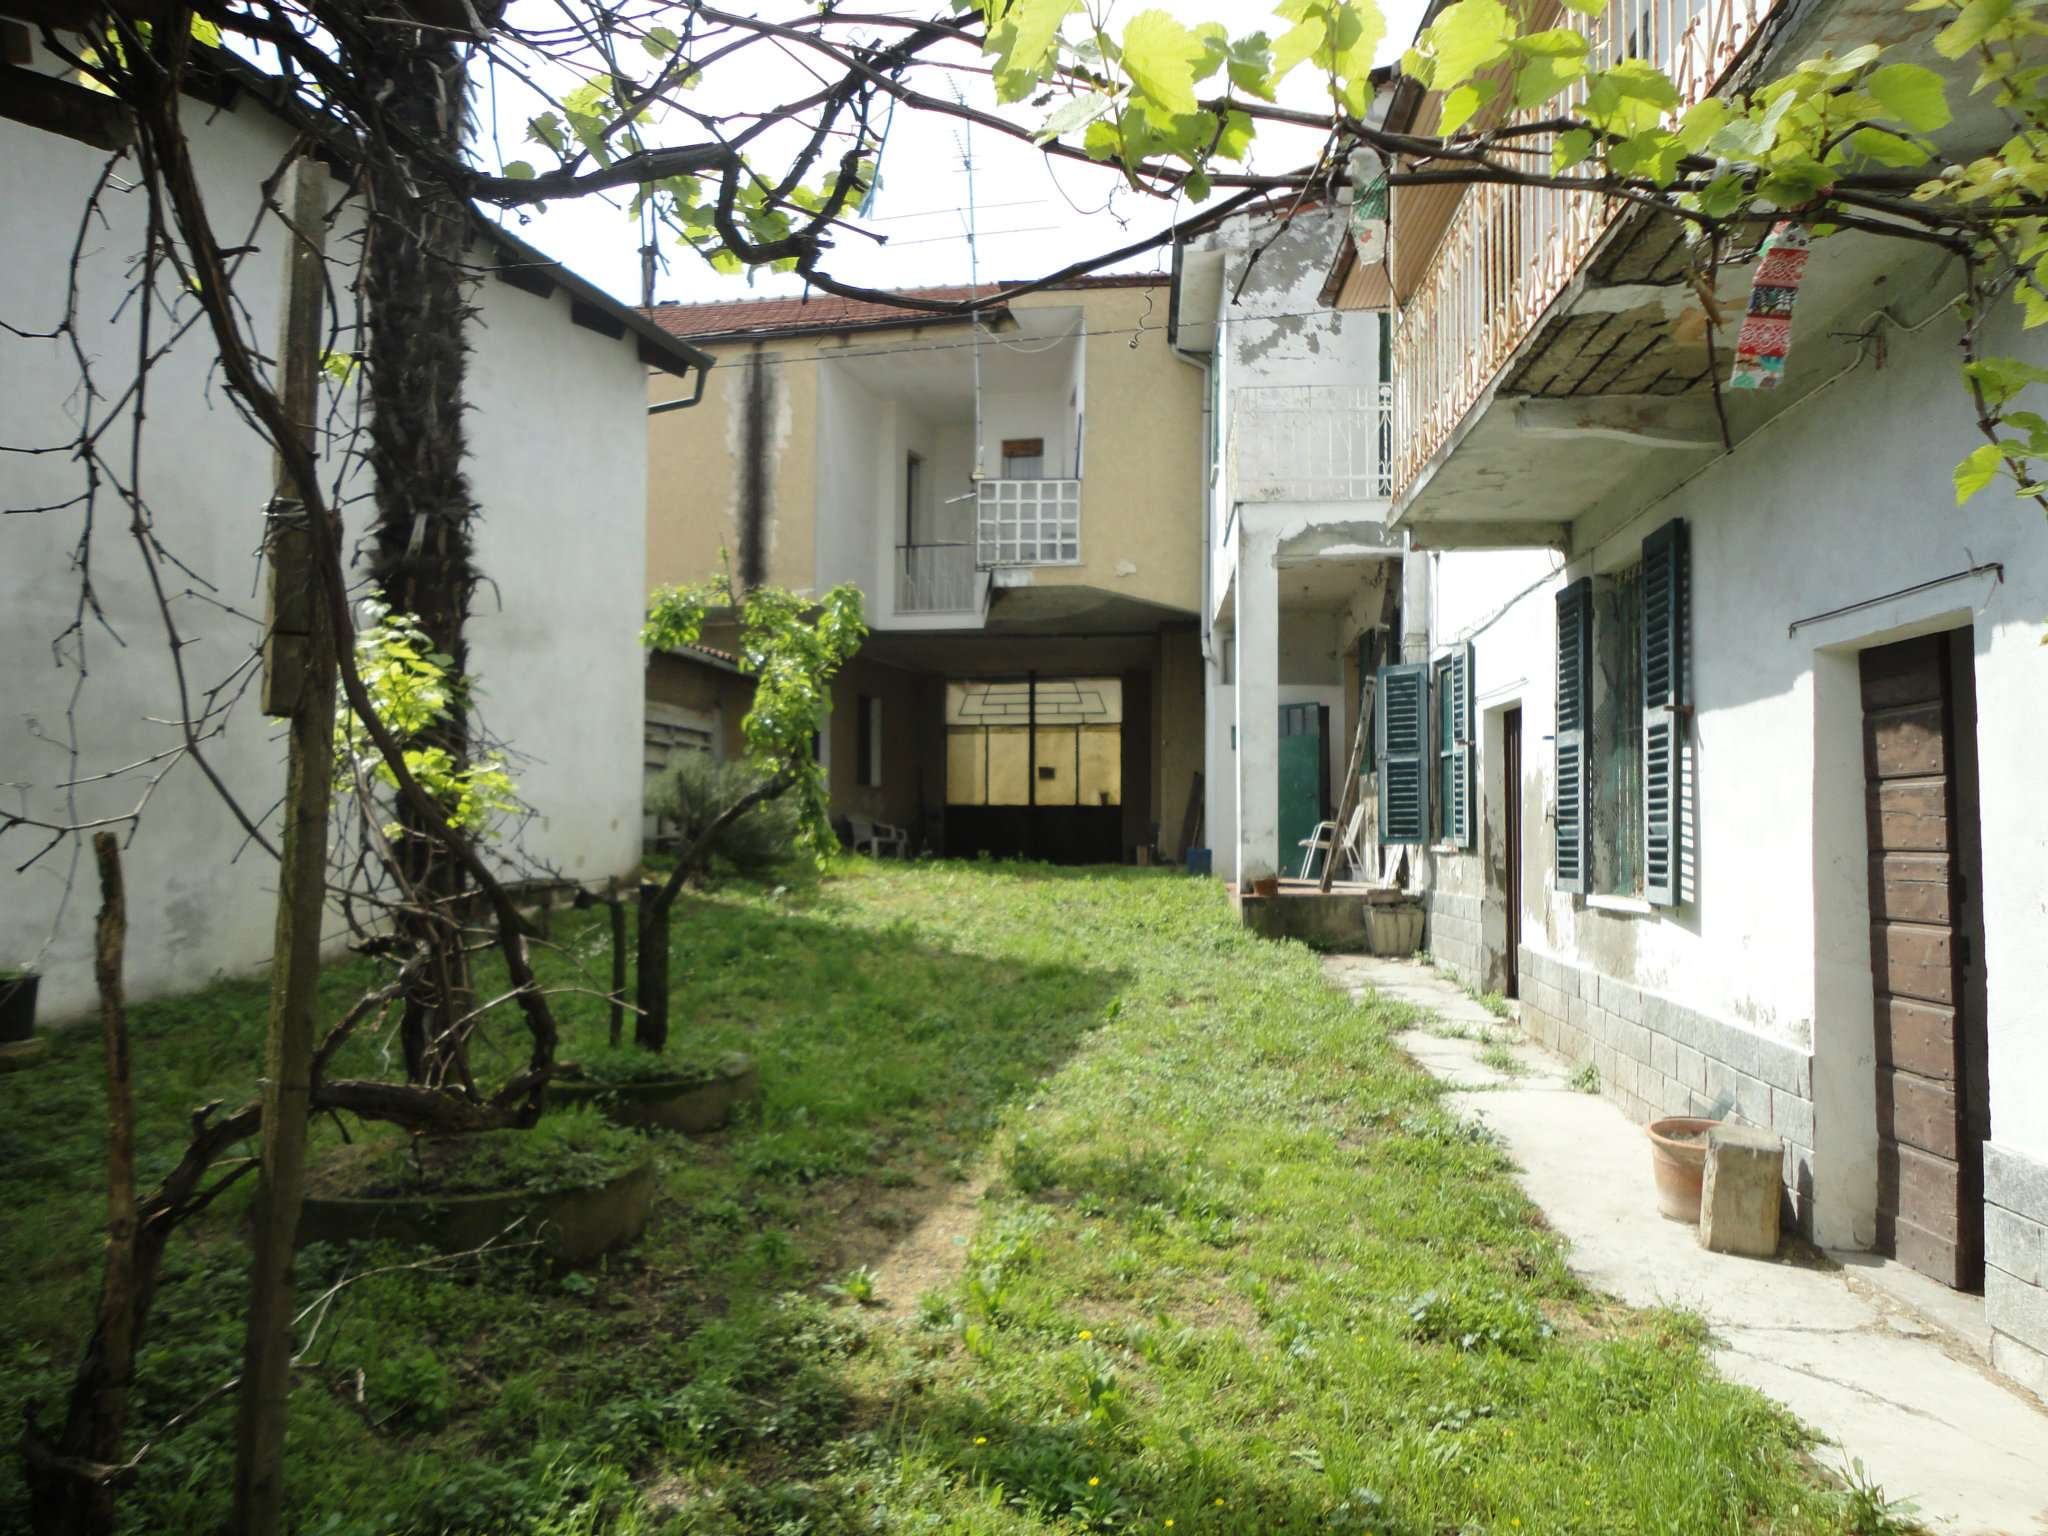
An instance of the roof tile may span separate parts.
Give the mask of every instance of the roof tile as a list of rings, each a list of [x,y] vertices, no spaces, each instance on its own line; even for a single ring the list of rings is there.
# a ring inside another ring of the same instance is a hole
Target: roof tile
[[[758,336],[951,322],[963,317],[882,302],[852,299],[816,291],[799,297],[728,300],[694,304],[664,303],[641,311],[673,336],[690,338]],[[1090,275],[1053,285],[1058,290],[1159,285],[1169,281],[1164,273]],[[1000,292],[1007,284],[989,283],[975,287],[963,284],[894,290],[898,294],[936,301],[959,301]]]

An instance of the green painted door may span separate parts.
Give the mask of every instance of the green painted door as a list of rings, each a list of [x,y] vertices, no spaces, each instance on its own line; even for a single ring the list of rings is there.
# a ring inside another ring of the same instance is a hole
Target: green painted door
[[[1300,845],[1328,815],[1329,766],[1327,706],[1312,704],[1281,705],[1278,764],[1279,784],[1279,835],[1278,864],[1281,875],[1291,878],[1299,874],[1304,851]]]

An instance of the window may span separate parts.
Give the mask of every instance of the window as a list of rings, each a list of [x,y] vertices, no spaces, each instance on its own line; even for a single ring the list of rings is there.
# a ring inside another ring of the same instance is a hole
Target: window
[[[1594,673],[1590,681],[1591,729],[1588,758],[1591,798],[1591,892],[1632,898],[1640,896],[1642,887],[1642,607],[1641,566],[1637,565],[1593,580],[1592,592]]]
[[[881,718],[882,702],[878,696],[858,695],[856,766],[856,784],[865,787],[879,786],[881,782]]]
[[[1560,590],[1556,600],[1556,662],[1554,756],[1553,877],[1557,892],[1581,894],[1587,891],[1587,783],[1586,750],[1589,736],[1586,695],[1590,665],[1592,622],[1590,579],[1582,578]]]
[[[1378,834],[1381,845],[1426,843],[1432,824],[1430,814],[1430,773],[1423,762],[1429,738],[1428,667],[1418,663],[1382,666],[1377,673],[1374,732],[1378,786]]]
[[[981,481],[978,491],[977,563],[984,567],[1079,563],[1079,484],[1070,480],[1016,480]]]
[[[947,802],[955,806],[1114,806],[1121,803],[1122,679],[1111,677],[955,682],[947,683]]]
[[[1436,708],[1435,713],[1436,766],[1434,833],[1439,840],[1465,849],[1473,846],[1471,800],[1469,789],[1471,774],[1471,646],[1466,642],[1435,665]]]
[[[1611,575],[1574,581],[1557,596],[1554,862],[1555,884],[1560,892],[1638,897],[1654,905],[1675,905],[1681,896],[1686,784],[1682,720],[1687,681],[1686,645],[1689,593],[1685,524],[1675,519],[1644,539],[1641,564]]]
[[[1682,895],[1686,765],[1683,740],[1683,714],[1688,686],[1689,567],[1686,523],[1676,518],[1645,538],[1643,549],[1642,631],[1643,635],[1644,853],[1644,897],[1654,905],[1674,905]]]
[[[1004,479],[1041,479],[1044,474],[1044,443],[1042,438],[1003,440],[1001,447]]]
[[[905,473],[905,544],[913,547],[918,544],[917,524],[919,513],[923,503],[923,461],[917,453],[909,453],[906,458]]]

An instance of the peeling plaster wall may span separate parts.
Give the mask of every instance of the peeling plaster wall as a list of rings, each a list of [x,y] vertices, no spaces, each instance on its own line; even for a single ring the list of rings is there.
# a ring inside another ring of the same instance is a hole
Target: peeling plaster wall
[[[478,504],[477,564],[485,575],[469,627],[480,720],[518,754],[511,766],[521,794],[539,810],[523,846],[574,879],[597,881],[629,870],[639,857],[643,660],[636,635],[645,600],[646,374],[633,346],[572,324],[566,293],[544,299],[488,279],[473,290],[467,467]],[[125,977],[134,1000],[180,992],[264,964],[273,945],[275,869],[190,761],[165,776],[125,857],[131,915]],[[271,452],[224,397],[204,327],[179,338],[151,380],[143,483],[163,544],[238,608],[261,604],[258,539],[273,476]],[[51,644],[74,619],[80,515],[62,511],[6,519],[1,574],[0,783],[35,816],[62,817],[65,721],[75,675],[51,664]],[[95,590],[125,648],[92,623],[84,636],[92,674],[78,700],[78,773],[99,773],[164,752],[176,743],[177,686],[145,571],[122,517],[103,502],[90,547]],[[106,158],[98,150],[0,121],[0,315],[25,328],[49,325],[61,305],[76,216]],[[66,852],[17,875],[26,847],[0,873],[0,965],[43,954],[42,1019],[58,1023],[92,1006],[91,929],[97,902],[88,852],[65,907]],[[291,136],[253,103],[205,115],[193,132],[200,176],[219,228],[250,229],[260,183],[276,170]],[[120,303],[143,228],[133,197],[109,197],[81,269],[86,340],[104,386],[129,380],[135,306]],[[74,368],[60,343],[0,336],[0,443],[60,443],[75,430]],[[284,743],[253,692],[239,700],[206,756],[253,815],[263,816],[283,789]],[[172,600],[195,688],[217,683],[250,653],[252,628],[195,594]],[[282,306],[284,231],[266,219],[236,283],[260,336],[272,333]],[[61,503],[79,488],[75,464],[53,455],[0,462],[4,505]],[[131,809],[141,786],[131,778],[81,787],[76,810],[87,818]],[[345,219],[328,247],[338,261],[353,249]]]

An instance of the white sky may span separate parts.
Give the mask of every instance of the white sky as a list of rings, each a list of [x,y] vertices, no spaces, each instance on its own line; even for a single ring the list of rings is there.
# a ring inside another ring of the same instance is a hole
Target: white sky
[[[845,232],[824,266],[837,277],[881,288],[965,282],[969,276],[967,151],[971,150],[979,275],[984,280],[1032,277],[1157,231],[1173,218],[1195,211],[1130,191],[1110,168],[1050,159],[1028,144],[950,119],[898,107],[881,162],[881,186],[872,215],[858,225],[888,239],[885,246]],[[636,303],[640,293],[640,230],[618,204],[588,198],[535,213],[520,231],[527,239],[623,300]],[[718,67],[691,102],[702,110],[788,99],[816,86],[795,58],[758,46]],[[670,237],[662,243],[667,269],[656,276],[656,298],[689,302],[798,293],[803,285],[793,274],[720,275]],[[522,138],[536,100],[500,80],[497,98],[484,86],[475,104],[488,127],[494,112],[503,160],[528,159],[545,169],[551,157]],[[1219,19],[1236,35],[1259,29],[1274,35],[1288,26],[1257,0],[1165,0],[1165,7],[1186,24]],[[1273,171],[1306,162],[1318,148],[1317,134],[1263,127],[1254,148],[1253,166]],[[969,69],[921,70],[919,88],[937,95],[953,80],[971,104],[993,108],[993,91],[986,77]],[[1423,0],[1382,0],[1388,24],[1380,61],[1395,59],[1412,38]],[[1283,87],[1283,104],[1313,109],[1323,88],[1305,65]],[[1129,17],[1161,0],[1124,0],[1111,11],[1110,31],[1118,35]],[[1135,259],[1118,270],[1165,270],[1169,254],[1163,249]],[[1007,109],[1033,125],[1046,109]],[[977,57],[963,49],[953,57],[972,66]],[[924,6],[885,13],[929,14]]]

